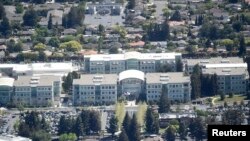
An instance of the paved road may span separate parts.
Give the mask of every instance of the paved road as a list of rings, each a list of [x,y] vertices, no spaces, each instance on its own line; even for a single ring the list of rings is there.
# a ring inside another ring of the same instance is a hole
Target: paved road
[[[160,20],[164,20],[163,11],[162,10],[166,7],[167,1],[154,1],[154,3],[156,6],[156,10],[155,15],[156,19]]]
[[[106,125],[108,121],[107,120],[107,112],[101,112],[101,130],[104,130],[102,131],[106,130]]]

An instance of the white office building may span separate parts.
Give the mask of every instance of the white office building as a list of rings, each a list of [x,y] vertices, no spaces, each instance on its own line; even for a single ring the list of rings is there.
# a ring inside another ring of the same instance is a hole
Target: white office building
[[[204,76],[205,74],[210,75],[217,74],[218,87],[220,92],[227,94],[231,93],[238,94],[244,94],[248,91],[247,90],[249,75],[247,69],[247,67],[230,67],[226,68],[222,66],[220,67],[213,67],[210,65],[201,70]]]
[[[80,79],[74,79],[73,82],[73,103],[76,105],[89,104],[87,105],[96,104],[112,104],[116,103],[117,99],[117,75],[115,74],[87,74],[85,75],[81,75]]]
[[[219,57],[214,57],[216,58],[200,59],[187,59],[183,60],[184,66],[185,64],[185,72],[190,75],[192,74],[194,66],[198,64],[201,68],[204,68],[205,66],[214,67],[226,67],[224,68],[233,67],[247,67],[247,65],[248,64],[244,63],[243,58],[235,57],[229,57],[225,58]]]
[[[13,93],[13,88],[14,80],[13,78],[1,77],[0,78],[0,105],[4,105],[8,104],[11,100],[11,97]]]
[[[14,83],[14,96],[13,94],[14,103],[18,104],[21,103],[25,105],[32,106],[53,106],[55,97],[60,95],[62,90],[61,85],[61,78],[62,77],[58,76],[46,75],[48,76],[19,76],[17,80]]]
[[[74,99],[73,100],[75,105],[90,104],[109,104],[117,102],[117,97],[122,96],[129,96],[133,98],[137,98],[141,94],[146,96],[148,101],[158,101],[162,93],[168,96],[169,100],[174,101],[185,102],[190,101],[191,88],[190,81],[190,76],[184,76],[183,72],[177,73],[145,73],[141,71],[135,70],[127,70],[118,74],[120,75],[114,74],[87,74],[81,75],[81,79],[73,79],[73,95]]]
[[[22,64],[0,64],[0,72],[1,72],[7,75],[15,77],[20,76],[34,76],[47,75],[51,75],[64,76],[68,74],[70,72],[79,70],[82,67],[71,62],[68,63],[40,63]]]
[[[89,73],[95,74],[97,73],[104,74],[115,73],[117,74],[123,71],[132,69],[135,70],[139,70],[145,72],[145,73],[150,72],[158,72],[164,65],[168,64],[172,69],[174,72],[176,69],[176,64],[177,59],[181,59],[181,54],[179,53],[148,53],[130,52],[126,52],[128,53],[120,54],[106,54],[88,55],[84,56],[85,64],[85,71]]]
[[[146,89],[147,101],[157,101],[160,99],[161,95],[162,94],[168,95],[167,96],[170,101],[172,101],[185,102],[190,101],[191,93],[191,86],[190,77],[188,76],[183,76],[185,75],[181,72],[179,73],[147,73],[145,77],[146,79]]]

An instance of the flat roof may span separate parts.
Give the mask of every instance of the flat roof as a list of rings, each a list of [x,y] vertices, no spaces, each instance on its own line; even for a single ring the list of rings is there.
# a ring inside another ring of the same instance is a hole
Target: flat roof
[[[7,86],[12,87],[14,83],[14,79],[13,78],[1,77],[0,78],[0,86]]]
[[[149,53],[131,52],[127,52],[123,54],[100,54],[90,55],[86,55],[85,58],[90,58],[90,61],[102,61],[121,60],[133,59],[144,60],[154,60],[171,59],[175,59],[176,56],[181,56],[181,53],[174,53],[176,52],[170,53]]]
[[[81,75],[80,79],[74,79],[73,81],[73,85],[101,85],[99,84],[103,85],[108,84],[106,85],[113,84],[117,84],[117,80],[118,76],[117,74],[85,74]]]
[[[19,76],[17,80],[14,82],[14,86],[34,86],[32,85],[37,86],[50,86],[52,85],[54,81],[61,81],[61,77],[60,76],[48,75],[44,75],[42,76]]]
[[[143,81],[144,81],[144,72],[137,70],[128,70],[121,72],[119,75],[119,81],[121,81],[128,78],[134,78],[139,79]]]
[[[168,73],[146,73],[146,82],[149,83],[161,83],[159,84],[166,83],[181,83],[190,82],[190,77],[188,76],[184,76],[184,73],[182,72],[172,72]]]
[[[207,68],[247,68],[247,63],[240,63],[236,64],[235,63],[231,64],[205,64],[204,67]]]
[[[22,64],[0,64],[0,69],[11,69],[15,72],[18,73],[31,72],[31,74],[36,74],[49,72],[50,73],[57,73],[61,72],[60,76],[61,75],[64,75],[70,72],[78,70],[78,68],[72,64],[72,62],[63,63],[59,62],[61,63],[40,63]]]
[[[202,73],[205,74],[210,74],[225,75],[241,75],[245,74],[248,75],[248,73],[247,68],[241,68],[237,67],[239,68],[208,68],[202,69]]]
[[[229,63],[235,64],[240,63],[244,63],[243,58],[235,57],[229,57],[225,58],[221,57],[212,57],[214,58],[200,59],[187,59],[183,60],[185,61],[187,65],[192,66],[196,65],[197,64],[201,65],[206,64],[231,64]]]

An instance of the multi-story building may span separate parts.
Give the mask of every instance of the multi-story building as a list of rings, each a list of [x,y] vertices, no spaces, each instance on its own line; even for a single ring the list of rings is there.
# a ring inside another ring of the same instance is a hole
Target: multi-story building
[[[73,100],[75,105],[88,104],[101,104],[108,103],[108,104],[116,102],[118,96],[129,96],[133,98],[137,98],[141,94],[147,96],[147,101],[158,101],[162,93],[167,95],[170,100],[173,101],[185,102],[190,101],[190,95],[191,91],[190,78],[189,76],[184,76],[183,72],[177,73],[148,73],[144,74],[144,72],[137,70],[127,70],[122,72],[118,75],[114,74],[89,74],[81,75],[81,79],[74,79],[73,84],[73,95],[74,99]]]
[[[113,73],[117,73],[117,74],[123,71],[133,69],[142,71],[146,73],[149,72],[158,72],[165,65],[169,65],[172,70],[175,71],[176,69],[176,64],[175,64],[178,59],[181,59],[181,54],[179,53],[146,53],[132,52],[128,52],[124,54],[106,54],[90,55],[84,56],[85,64],[85,71],[89,73],[95,74],[96,73],[106,74]]]
[[[116,102],[117,100],[117,75],[115,74],[87,74],[85,75],[81,75],[80,79],[74,79],[73,82],[73,101],[75,105],[88,104],[112,104]]]
[[[249,77],[248,73],[247,68],[241,67],[236,68],[234,67],[229,68],[219,67],[213,67],[210,65],[208,66],[211,66],[203,69],[202,70],[203,75],[210,75],[217,74],[218,88],[220,92],[227,94],[231,93],[238,94],[245,94],[247,91],[248,81]]]
[[[4,74],[15,77],[22,76],[34,76],[47,75],[51,75],[64,76],[73,71],[77,71],[81,69],[81,64],[78,64],[70,62],[68,63],[39,63],[21,64],[0,64],[0,72],[2,72]]]
[[[11,100],[11,98],[13,91],[13,87],[14,79],[12,78],[7,78],[3,77],[1,78],[0,76],[0,105],[4,104],[2,105],[4,105],[8,104]]]
[[[169,100],[173,101],[184,102],[190,101],[191,93],[191,86],[190,77],[188,76],[183,76],[185,75],[181,72],[179,73],[147,73],[145,77],[146,79],[146,90],[147,100],[150,101],[157,101],[160,99],[161,95],[162,94],[166,94]]]
[[[247,67],[247,66],[246,62],[245,64],[242,58],[236,57],[229,57],[225,58],[219,57],[214,57],[216,58],[202,59],[187,59],[183,60],[183,62],[185,65],[185,72],[190,75],[191,74],[192,74],[194,66],[198,64],[202,69],[205,65],[211,65],[215,67],[215,66],[222,67],[222,66],[226,68],[229,67]]]
[[[55,96],[59,96],[61,93],[61,77],[57,76],[47,75],[49,76],[20,76],[14,83],[14,93],[13,100],[14,98],[14,103],[21,103],[26,105],[41,106],[50,106],[54,105],[54,100]]]

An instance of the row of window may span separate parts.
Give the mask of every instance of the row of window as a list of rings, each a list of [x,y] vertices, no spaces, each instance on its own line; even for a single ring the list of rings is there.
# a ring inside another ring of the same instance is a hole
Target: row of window
[[[98,100],[102,99],[103,100],[107,99],[105,100],[111,100],[112,99],[113,100],[117,97],[112,96],[114,97],[110,96],[102,96],[101,98],[97,97],[99,98],[96,98]],[[90,96],[86,97],[82,97],[83,102],[84,101],[89,100],[95,100],[95,98],[96,97],[91,96],[93,97],[88,97]]]
[[[161,92],[157,91],[147,91],[148,94],[159,94]]]
[[[184,96],[182,95],[169,95],[170,98],[182,98]]]
[[[235,90],[239,90],[247,88],[243,86],[238,86],[240,87],[230,87],[232,88],[228,87],[228,89]],[[220,88],[220,89],[224,90],[226,88],[222,86],[218,88]]]
[[[160,98],[160,95],[147,95],[147,98],[150,99],[156,99]]]
[[[43,93],[39,92],[38,94],[37,92],[37,96],[51,96],[51,93]]]
[[[150,89],[151,88],[155,88],[158,89],[156,88],[161,88],[161,85],[149,85],[146,87]]]

